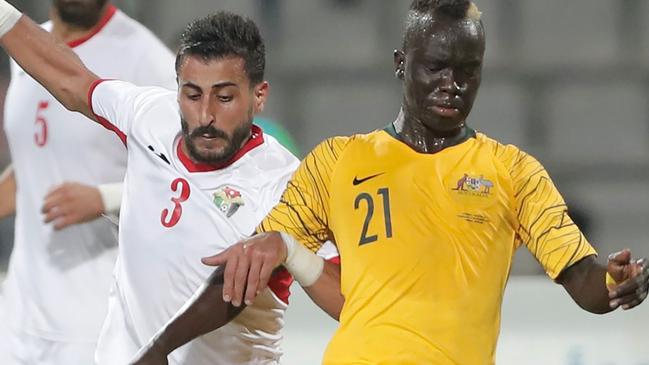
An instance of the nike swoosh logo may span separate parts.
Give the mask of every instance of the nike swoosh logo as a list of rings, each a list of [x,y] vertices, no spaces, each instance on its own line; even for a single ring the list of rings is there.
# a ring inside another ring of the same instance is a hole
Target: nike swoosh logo
[[[353,184],[355,186],[360,184],[364,182],[379,176],[384,174],[386,172],[384,172],[369,176],[368,176],[359,180],[358,177],[354,177]]]

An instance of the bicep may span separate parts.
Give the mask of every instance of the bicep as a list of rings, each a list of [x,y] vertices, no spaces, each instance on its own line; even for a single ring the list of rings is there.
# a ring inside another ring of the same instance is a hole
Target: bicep
[[[90,86],[98,77],[88,69],[74,52],[66,45],[57,41],[52,35],[44,30],[24,15],[18,22],[15,27],[2,38],[2,45],[16,62],[37,81],[41,84],[69,110],[80,112],[93,120],[88,103],[87,93]]]

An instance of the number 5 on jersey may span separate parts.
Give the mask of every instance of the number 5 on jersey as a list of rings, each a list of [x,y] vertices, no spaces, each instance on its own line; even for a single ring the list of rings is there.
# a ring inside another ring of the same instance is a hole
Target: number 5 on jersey
[[[354,202],[354,207],[357,211],[359,209],[362,201],[367,202],[367,212],[359,241],[359,245],[362,245],[374,242],[378,240],[378,234],[375,234],[368,236],[368,229],[374,214],[374,197],[367,192],[363,192],[357,196]],[[385,238],[392,238],[392,228],[390,206],[389,188],[380,188],[377,192],[377,196],[381,196],[383,204],[383,208],[385,227]]]
[[[170,228],[176,225],[179,221],[182,215],[182,203],[188,199],[190,195],[190,187],[188,181],[182,178],[178,178],[173,180],[170,187],[173,192],[179,192],[176,197],[171,196],[171,201],[174,205],[171,211],[166,208],[162,211],[161,218],[161,223],[165,228]]]
[[[48,128],[47,121],[42,113],[49,107],[49,101],[40,101],[36,113],[36,118],[35,120],[36,130],[34,134],[34,140],[35,144],[39,147],[43,147],[47,143],[48,133]]]

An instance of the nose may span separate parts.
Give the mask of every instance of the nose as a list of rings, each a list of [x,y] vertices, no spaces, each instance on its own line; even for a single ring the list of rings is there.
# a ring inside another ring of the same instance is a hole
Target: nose
[[[214,115],[215,115],[212,104],[210,101],[209,96],[205,97],[201,100],[199,120],[200,126],[208,126],[214,123],[215,119]]]
[[[455,95],[459,94],[464,90],[461,86],[457,81],[455,75],[455,71],[451,68],[447,68],[442,71],[440,76],[441,80],[440,84],[439,89],[444,92]]]

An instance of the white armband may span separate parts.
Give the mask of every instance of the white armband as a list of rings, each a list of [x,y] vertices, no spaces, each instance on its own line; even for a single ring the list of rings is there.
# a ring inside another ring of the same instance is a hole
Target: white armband
[[[0,0],[0,38],[2,37],[13,28],[23,14],[17,10],[17,9],[7,2],[3,0]]]
[[[284,267],[291,273],[297,282],[303,287],[307,287],[314,284],[322,274],[324,266],[324,260],[299,243],[289,234],[282,232],[280,232],[282,238],[287,248],[287,257],[284,263]]]
[[[123,187],[123,182],[118,182],[120,183],[102,184],[97,187],[101,196],[104,208],[104,213],[118,215],[120,210],[122,197]]]

